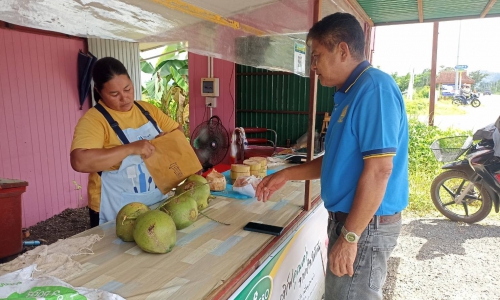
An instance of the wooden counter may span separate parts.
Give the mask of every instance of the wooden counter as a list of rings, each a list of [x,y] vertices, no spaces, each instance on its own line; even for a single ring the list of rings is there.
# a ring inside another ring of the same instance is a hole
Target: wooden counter
[[[248,221],[256,221],[284,227],[297,222],[297,216],[304,215],[303,208],[304,181],[299,182],[288,182],[285,187],[273,195],[269,202],[263,203],[253,199],[243,200],[221,197],[214,199],[203,213],[214,219],[231,225],[227,226],[208,219],[201,215],[193,225],[177,232],[177,243],[173,250],[166,254],[151,254],[144,252],[132,242],[126,243],[116,237],[114,221],[76,235],[81,236],[92,234],[104,235],[103,239],[93,246],[94,255],[81,255],[73,258],[82,264],[85,270],[66,281],[71,285],[105,290],[122,296],[127,299],[193,299],[226,298],[228,292],[238,287],[228,287],[228,283],[234,285],[236,274],[244,280],[243,269],[255,269],[290,232],[278,237],[241,230]],[[313,195],[319,195],[319,179],[313,182]],[[257,266],[249,266],[250,261]],[[221,297],[223,288],[226,294]]]

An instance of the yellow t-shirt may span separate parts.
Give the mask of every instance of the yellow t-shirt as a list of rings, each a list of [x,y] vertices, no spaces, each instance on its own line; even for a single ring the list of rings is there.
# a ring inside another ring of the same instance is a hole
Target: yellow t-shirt
[[[118,137],[102,114],[95,108],[91,108],[88,112],[83,115],[78,122],[75,128],[71,151],[75,149],[99,149],[104,148],[106,149],[118,146],[122,144]],[[124,112],[116,111],[109,108],[101,101],[101,105],[107,110],[112,117],[119,125],[122,130],[130,128],[137,129],[145,124],[149,121],[135,104],[130,111]],[[157,123],[158,127],[164,132],[170,132],[178,128],[179,124],[173,120],[152,104],[140,100],[139,103],[153,118]],[[95,211],[100,211],[101,183],[101,177],[96,173],[89,174],[88,189],[88,207]],[[119,168],[119,164],[110,169],[115,170]]]

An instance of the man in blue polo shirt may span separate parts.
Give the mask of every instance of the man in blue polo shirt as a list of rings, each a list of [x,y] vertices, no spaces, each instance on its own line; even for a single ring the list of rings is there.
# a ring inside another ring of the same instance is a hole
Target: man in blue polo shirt
[[[285,169],[265,178],[257,188],[257,196],[259,200],[265,201],[289,180],[321,179],[321,195],[329,215],[328,235],[329,239],[325,298],[330,299],[383,299],[382,288],[386,278],[388,259],[397,242],[401,227],[401,211],[408,205],[408,125],[403,99],[397,85],[390,76],[371,66],[365,59],[365,40],[363,30],[354,16],[346,13],[336,13],[324,18],[310,29],[307,40],[312,52],[311,67],[316,73],[322,85],[337,88],[334,98],[335,105],[325,139],[325,155],[305,164]]]

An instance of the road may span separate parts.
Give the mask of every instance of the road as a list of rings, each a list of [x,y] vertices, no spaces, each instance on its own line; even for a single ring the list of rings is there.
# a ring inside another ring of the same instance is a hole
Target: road
[[[488,95],[480,97],[481,105],[477,108],[470,106],[463,106],[467,112],[465,115],[457,115],[435,116],[435,125],[443,129],[451,127],[466,130],[472,130],[472,132],[489,124],[494,123],[500,114],[500,95]],[[427,123],[427,116],[422,116],[418,119]]]

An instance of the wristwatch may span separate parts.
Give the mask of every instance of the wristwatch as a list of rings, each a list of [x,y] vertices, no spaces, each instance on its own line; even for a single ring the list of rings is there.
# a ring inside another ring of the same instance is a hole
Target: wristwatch
[[[341,233],[344,237],[347,242],[352,243],[356,243],[358,242],[360,237],[356,234],[357,233],[347,231],[347,229],[343,226],[341,229]]]

